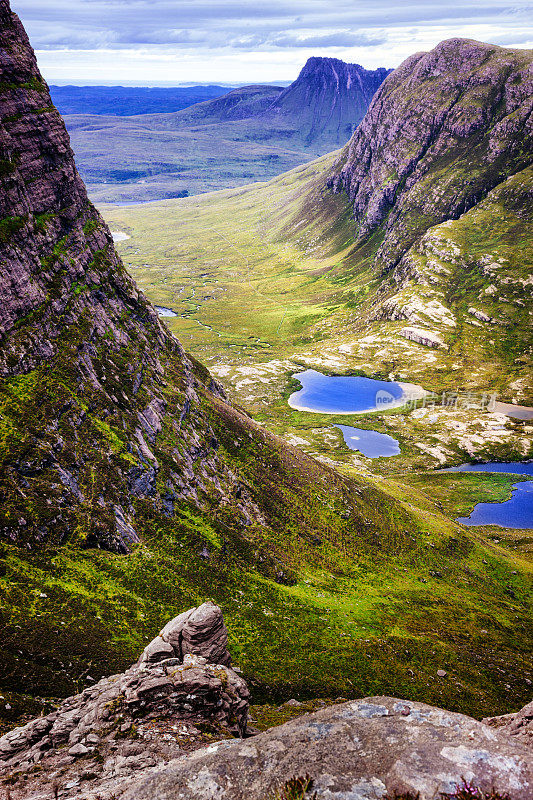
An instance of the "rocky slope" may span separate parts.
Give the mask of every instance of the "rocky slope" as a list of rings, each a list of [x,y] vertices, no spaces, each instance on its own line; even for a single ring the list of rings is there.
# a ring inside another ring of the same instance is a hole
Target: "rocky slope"
[[[442,43],[430,53],[415,54],[390,75],[375,97],[363,122],[344,150],[328,182],[335,192],[346,191],[353,207],[356,247],[363,257],[371,252],[375,271],[381,280],[371,314],[379,320],[408,320],[428,341],[434,340],[440,347],[474,351],[467,370],[481,371],[478,377],[481,386],[497,360],[504,363],[506,372],[513,369],[520,402],[530,396],[533,388],[527,377],[532,354],[530,327],[528,280],[532,267],[528,230],[532,188],[531,178],[533,65],[531,51],[506,49],[468,40],[453,39]],[[490,340],[493,325],[499,325],[498,342]]]
[[[157,127],[158,121],[162,126],[179,128],[189,124],[214,124],[226,121],[240,120],[259,115],[267,110],[283,91],[282,87],[263,85],[251,85],[237,88],[215,99],[193,105],[177,114],[162,116],[151,120]]]
[[[376,255],[385,267],[396,266],[404,253],[427,229],[448,219],[456,219],[485,197],[493,188],[530,164],[533,122],[531,118],[533,78],[531,52],[505,49],[468,40],[452,39],[442,43],[429,53],[419,53],[406,60],[388,79],[374,98],[363,123],[345,149],[330,181],[335,191],[345,189],[353,203],[357,238],[361,240],[370,236],[380,226],[382,241]]]

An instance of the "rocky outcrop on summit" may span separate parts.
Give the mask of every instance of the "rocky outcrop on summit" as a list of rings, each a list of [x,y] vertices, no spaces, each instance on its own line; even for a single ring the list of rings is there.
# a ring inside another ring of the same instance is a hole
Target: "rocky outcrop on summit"
[[[207,602],[197,608],[190,609],[167,623],[160,633],[145,649],[138,664],[149,663],[154,663],[170,657],[181,659],[187,654],[192,654],[206,658],[211,663],[215,663],[231,666],[231,657],[227,648],[228,640],[227,631],[224,624],[220,608],[213,603]]]
[[[106,678],[79,694],[64,701],[55,712],[38,718],[0,738],[0,777],[16,772],[19,779],[39,763],[41,772],[35,784],[45,789],[52,785],[51,773],[59,774],[63,771],[61,783],[79,783],[80,774],[86,774],[85,781],[97,781],[100,789],[109,781],[176,758],[202,742],[202,732],[207,729],[218,736],[243,736],[247,725],[249,692],[245,682],[227,665],[230,659],[224,644],[225,629],[220,609],[211,602],[180,615],[191,623],[180,628],[202,644],[182,645],[183,655],[178,657],[175,649],[155,664],[143,659],[124,673]],[[206,652],[218,651],[222,657],[220,661],[197,654],[202,649]],[[178,630],[177,619],[167,625],[169,634]]]
[[[344,151],[329,182],[335,191],[345,190],[353,203],[357,237],[362,241],[380,227],[382,241],[376,259],[387,267],[396,265],[407,250],[428,228],[449,219],[455,219],[483,199],[490,190],[524,168],[530,161],[532,126],[533,71],[531,51],[506,49],[469,40],[453,39],[442,42],[431,52],[414,54],[389,76],[375,96],[363,121]]]

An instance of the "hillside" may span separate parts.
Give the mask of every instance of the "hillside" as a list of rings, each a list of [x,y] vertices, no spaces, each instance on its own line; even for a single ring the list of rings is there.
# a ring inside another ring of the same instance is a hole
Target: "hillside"
[[[3,655],[0,665],[1,719],[8,726],[25,714],[49,708],[49,701],[92,684],[100,676],[126,667],[168,618],[209,598],[221,604],[227,620],[231,653],[250,681],[256,697],[338,695],[360,696],[380,689],[480,714],[507,710],[528,700],[533,670],[528,608],[530,564],[517,552],[481,538],[451,521],[424,491],[366,474],[342,474],[290,446],[225,398],[223,390],[200,363],[186,353],[127,274],[114,249],[109,230],[87,196],[76,169],[63,123],[53,106],[21,24],[4,0],[0,0],[1,43],[2,169],[0,367],[0,615]],[[450,678],[442,682],[436,672],[445,665]]]
[[[285,89],[271,86],[249,86],[235,89],[223,96],[176,112],[123,117],[84,115],[67,115],[66,122],[81,173],[87,183],[90,196],[96,201],[148,200],[182,196],[268,179],[344,144],[363,117],[373,95],[389,72],[385,68],[369,71],[359,66],[328,58],[312,58],[305,65],[296,81]]]

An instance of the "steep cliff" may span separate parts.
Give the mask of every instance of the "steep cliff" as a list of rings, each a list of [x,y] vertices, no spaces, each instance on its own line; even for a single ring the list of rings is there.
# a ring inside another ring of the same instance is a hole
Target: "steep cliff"
[[[469,40],[452,39],[443,42],[429,53],[418,53],[408,59],[389,77],[374,98],[363,122],[345,149],[330,181],[335,191],[346,190],[353,204],[357,239],[365,239],[379,228],[382,242],[376,256],[386,266],[394,266],[412,243],[430,227],[448,219],[456,219],[485,197],[490,190],[528,165],[531,159],[533,77],[531,51],[510,50]]]

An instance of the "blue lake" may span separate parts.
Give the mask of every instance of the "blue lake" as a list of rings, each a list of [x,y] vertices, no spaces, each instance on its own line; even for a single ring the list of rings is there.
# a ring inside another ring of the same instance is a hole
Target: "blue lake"
[[[400,454],[400,450],[399,443],[389,435],[380,433],[375,431],[360,429],[353,427],[341,425],[334,425],[333,427],[340,429],[346,444],[350,449],[359,451],[364,455],[370,458],[383,457],[388,457]]]
[[[381,381],[359,376],[328,376],[311,369],[292,375],[302,384],[302,389],[290,395],[288,402],[293,409],[318,413],[344,414],[370,412],[400,406],[404,397],[404,385],[395,382]]]
[[[499,503],[478,503],[468,517],[459,518],[455,520],[467,526],[484,525],[493,525],[518,529],[524,529],[533,528],[533,481],[526,481],[513,485],[513,493],[509,500]],[[495,472],[533,476],[533,461],[526,462],[493,462],[482,464],[465,464],[446,470],[448,472]]]
[[[166,307],[155,305],[154,307],[157,312],[159,317],[177,317],[178,315],[171,309]]]
[[[514,474],[529,475],[533,476],[533,461],[525,462],[493,462],[470,464],[469,463],[438,471],[445,472],[500,472]]]

